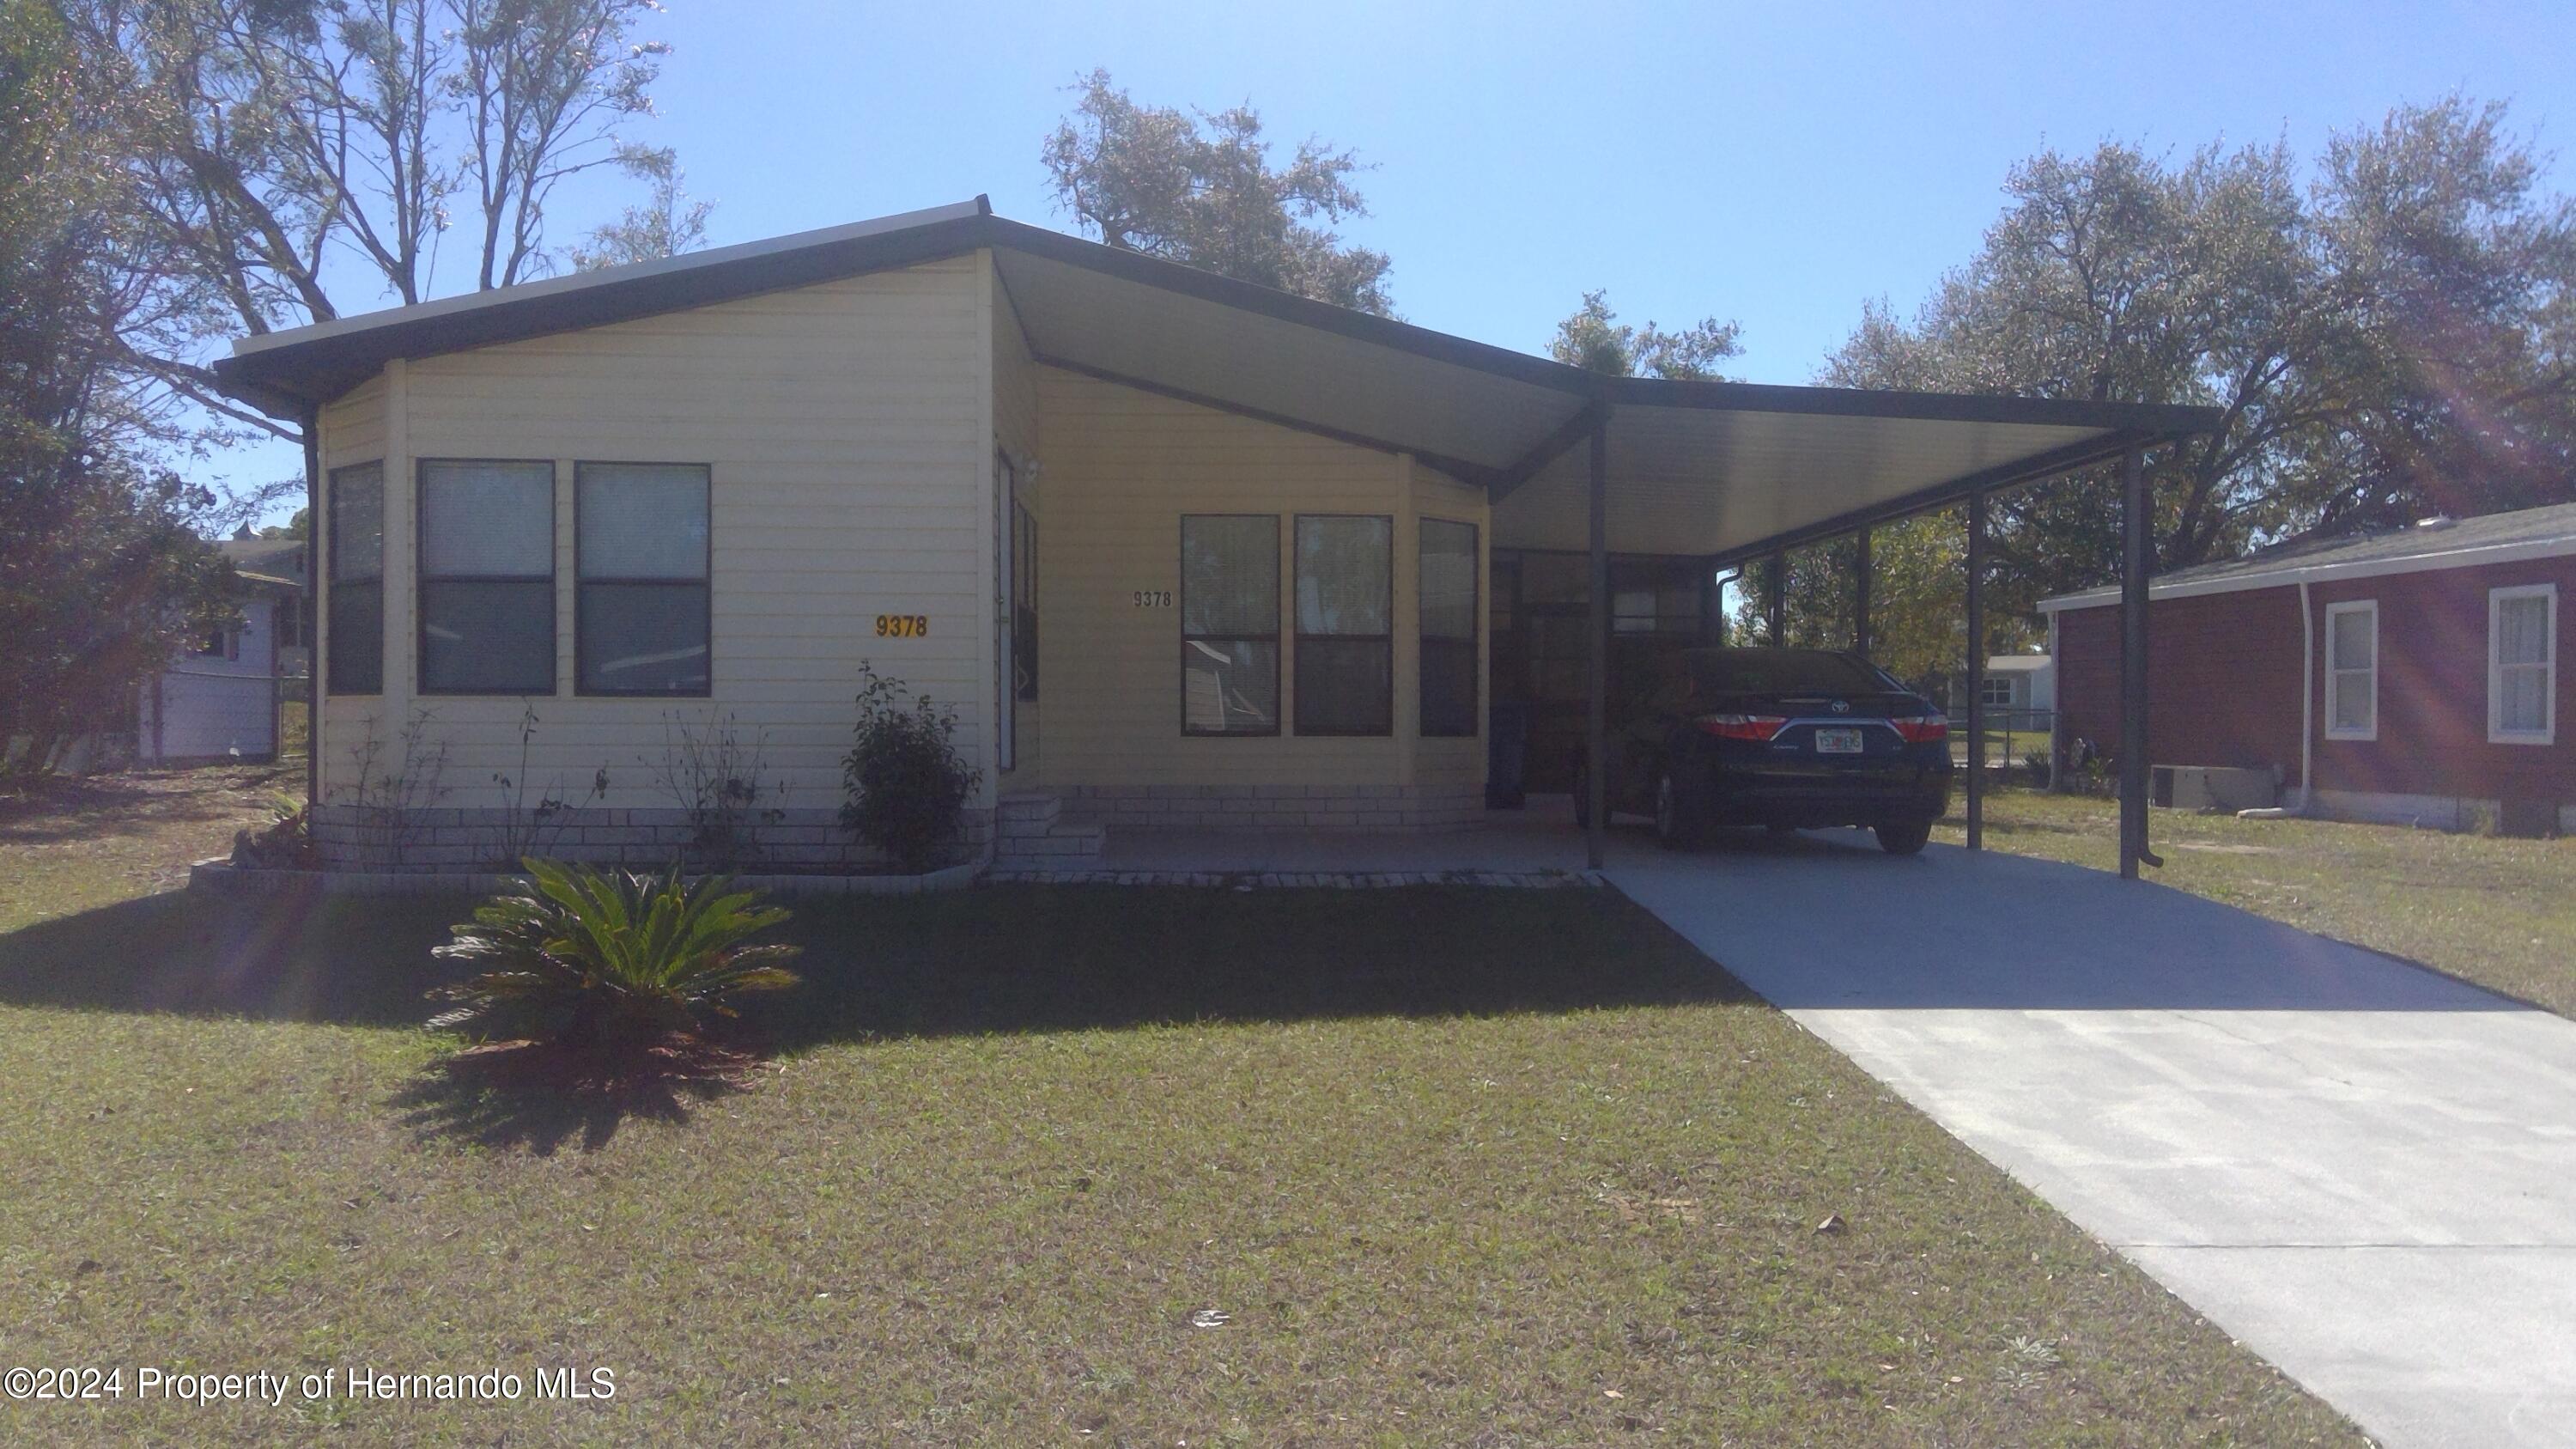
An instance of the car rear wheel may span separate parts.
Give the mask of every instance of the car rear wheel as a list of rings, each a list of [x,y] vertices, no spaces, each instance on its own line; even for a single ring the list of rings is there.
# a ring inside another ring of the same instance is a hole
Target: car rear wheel
[[[1919,853],[1928,841],[1933,822],[1927,816],[1880,822],[1874,828],[1874,833],[1883,850],[1891,855],[1908,856]]]

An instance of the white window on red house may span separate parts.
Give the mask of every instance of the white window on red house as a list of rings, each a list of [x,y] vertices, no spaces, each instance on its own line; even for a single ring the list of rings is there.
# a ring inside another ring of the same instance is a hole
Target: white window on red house
[[[2549,744],[2554,740],[2555,585],[2545,584],[2491,590],[2490,595],[2489,646],[2489,739],[2495,743]]]
[[[2377,607],[2374,600],[2329,605],[2326,621],[2326,738],[2367,741],[2376,739]]]

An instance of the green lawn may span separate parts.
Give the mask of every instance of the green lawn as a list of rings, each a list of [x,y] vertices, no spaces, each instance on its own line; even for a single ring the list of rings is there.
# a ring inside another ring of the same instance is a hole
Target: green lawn
[[[2156,809],[2150,818],[2153,847],[2168,863],[2149,878],[2300,927],[2404,958],[2576,1017],[2576,840],[2525,840],[2321,821],[2248,821],[2226,816]],[[1993,792],[1986,803],[1987,847],[2116,870],[2117,806],[2115,801],[2016,789]],[[1962,808],[1954,797],[1953,815],[1935,839],[1963,840]]]
[[[0,1362],[285,1372],[612,1368],[610,1403],[0,1406],[0,1441],[717,1442],[1508,1444],[1512,1443],[2358,1443],[2352,1429],[1611,893],[1586,890],[1311,892],[1024,887],[799,909],[810,986],[755,1023],[782,1054],[737,1089],[585,1099],[491,1097],[442,1086],[418,1021],[432,943],[463,902],[331,901],[261,908],[158,895],[0,921],[0,1304]]]

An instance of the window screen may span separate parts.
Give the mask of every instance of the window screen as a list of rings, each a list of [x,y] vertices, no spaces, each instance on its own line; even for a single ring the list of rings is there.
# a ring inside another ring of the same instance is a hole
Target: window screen
[[[419,477],[419,609],[420,689],[427,694],[551,694],[555,687],[555,611],[553,565],[553,464],[545,462],[423,461]]]
[[[710,692],[710,475],[703,465],[582,463],[576,470],[577,546],[576,650],[578,691],[584,695],[703,696]]]
[[[2374,602],[2330,606],[2327,617],[2327,733],[2330,738],[2369,739],[2375,737],[2376,609]]]
[[[1297,614],[1296,635],[1296,731],[1302,735],[1384,735],[1392,733],[1392,519],[1387,517],[1301,516],[1296,519]]]
[[[1474,736],[1478,725],[1478,535],[1475,525],[1427,518],[1420,524],[1420,732],[1427,737]]]
[[[2494,591],[2491,595],[2490,646],[2490,735],[2492,740],[2546,742],[2553,736],[2554,650],[2554,589],[2545,585]]]
[[[1183,733],[1194,735],[1272,735],[1279,731],[1279,536],[1276,516],[1184,516],[1181,521],[1181,668]]]
[[[328,693],[369,695],[381,692],[384,637],[382,585],[383,537],[383,476],[381,463],[368,463],[334,470],[329,476],[326,512],[328,650],[324,686]]]

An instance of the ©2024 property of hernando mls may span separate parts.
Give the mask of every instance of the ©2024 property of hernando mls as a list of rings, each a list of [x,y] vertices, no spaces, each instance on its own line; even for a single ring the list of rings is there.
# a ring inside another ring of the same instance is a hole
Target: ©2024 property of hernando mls
[[[1451,830],[1483,816],[1491,726],[1505,704],[1525,726],[1530,785],[1563,789],[1598,742],[1604,680],[1625,654],[1708,636],[1720,568],[1963,497],[2112,461],[2213,425],[2207,409],[1608,377],[999,219],[977,202],[329,322],[241,342],[217,373],[239,398],[316,424],[321,555],[314,837],[331,865],[469,870],[488,860],[492,817],[519,799],[495,777],[583,790],[604,770],[613,829],[584,832],[564,853],[667,860],[688,824],[649,783],[674,721],[725,717],[760,737],[780,795],[762,819],[771,860],[814,870],[870,864],[831,828],[862,664],[952,707],[982,780],[968,813],[975,847],[1090,849],[1099,836],[1015,840],[1012,820],[1064,811],[1111,828]],[[363,811],[425,710],[449,787],[392,862]]]

